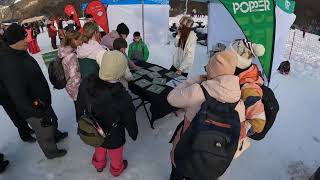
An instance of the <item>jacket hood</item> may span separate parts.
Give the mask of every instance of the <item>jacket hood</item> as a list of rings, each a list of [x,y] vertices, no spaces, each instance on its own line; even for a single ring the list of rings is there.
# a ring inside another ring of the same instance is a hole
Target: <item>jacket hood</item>
[[[260,85],[260,86],[263,85],[263,80],[260,76],[260,72],[258,67],[256,66],[258,65],[252,65],[250,68],[243,72],[239,74],[240,81],[240,85],[242,85],[248,83],[254,83]]]
[[[108,34],[111,38],[119,38],[120,36],[118,32],[114,30]]]
[[[104,49],[102,47],[98,42],[91,40],[87,43],[83,43],[82,46],[78,47],[77,50],[77,54],[78,58],[84,58],[93,57],[91,56],[95,57],[98,52]]]
[[[241,97],[241,92],[239,82],[239,77],[232,75],[222,75],[210,80],[203,82],[202,84],[206,89],[210,95],[210,96],[214,97],[217,101],[224,103],[235,103],[239,101]]]
[[[65,46],[67,47],[63,47],[59,48],[58,55],[60,58],[65,58],[66,57],[75,51],[71,46]]]

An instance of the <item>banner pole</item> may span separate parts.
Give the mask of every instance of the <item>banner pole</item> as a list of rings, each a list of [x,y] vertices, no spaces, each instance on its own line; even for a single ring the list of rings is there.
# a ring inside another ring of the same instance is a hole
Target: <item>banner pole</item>
[[[146,40],[145,37],[145,33],[144,20],[144,0],[142,0],[142,24],[143,38],[144,42]]]
[[[291,57],[294,44],[296,31],[294,30],[293,40],[292,43],[289,57],[288,61],[290,61]]]

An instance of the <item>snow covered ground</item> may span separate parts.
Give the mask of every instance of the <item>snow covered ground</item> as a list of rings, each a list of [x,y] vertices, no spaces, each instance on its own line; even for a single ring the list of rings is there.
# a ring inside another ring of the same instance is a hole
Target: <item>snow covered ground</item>
[[[319,119],[320,113],[318,105],[320,101],[320,58],[318,54],[320,46],[319,37],[307,34],[306,39],[302,41],[301,32],[297,32],[296,43],[292,55],[292,72],[289,76],[275,75],[271,85],[275,92],[280,104],[280,110],[277,121],[267,138],[260,142],[253,142],[250,149],[238,159],[234,160],[227,172],[221,179],[226,180],[232,180],[236,179],[245,180],[306,180],[320,164],[320,140]],[[76,127],[74,105],[65,91],[52,90],[53,100],[53,106],[59,118],[59,128],[68,132],[70,137],[58,145],[67,149],[68,153],[64,158],[51,160],[45,158],[37,144],[28,144],[21,141],[15,128],[1,107],[0,110],[1,127],[0,132],[0,149],[12,163],[4,174],[0,176],[0,180],[104,180],[108,179],[135,180],[168,180],[171,168],[169,157],[171,146],[168,142],[176,126],[183,118],[183,113],[179,113],[179,118],[172,114],[155,122],[155,130],[150,129],[149,124],[144,112],[141,108],[137,113],[139,128],[139,136],[137,141],[133,142],[128,138],[125,147],[125,157],[129,162],[129,167],[120,178],[112,178],[106,170],[102,173],[98,174],[91,164],[91,159],[93,148],[84,145],[76,134]],[[171,66],[171,55],[174,51],[173,44],[165,46],[151,46],[151,62],[158,64],[167,68]],[[192,75],[203,73],[203,67],[207,62],[206,48],[198,45]],[[50,50],[50,42],[45,32],[37,37],[43,53]],[[33,55],[42,67],[43,71],[47,76],[47,71],[40,54]],[[289,37],[285,58],[287,58],[292,41]]]

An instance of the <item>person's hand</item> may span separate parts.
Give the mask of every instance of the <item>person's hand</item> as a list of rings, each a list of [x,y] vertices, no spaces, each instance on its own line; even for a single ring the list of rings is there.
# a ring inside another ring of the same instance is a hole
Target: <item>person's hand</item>
[[[181,75],[183,73],[181,72],[183,71],[180,70],[176,71],[177,76],[178,75]]]
[[[201,82],[207,81],[207,75],[200,75],[200,78]]]

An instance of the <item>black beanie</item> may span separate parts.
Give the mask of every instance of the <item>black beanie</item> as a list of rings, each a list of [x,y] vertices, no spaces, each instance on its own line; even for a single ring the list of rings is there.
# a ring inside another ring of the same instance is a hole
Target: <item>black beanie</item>
[[[27,33],[23,27],[15,23],[12,23],[7,29],[4,34],[4,40],[8,45],[12,45],[20,41],[25,39],[27,35]]]
[[[116,30],[119,34],[123,34],[128,35],[129,33],[129,29],[126,24],[122,23],[117,26],[117,30]]]

